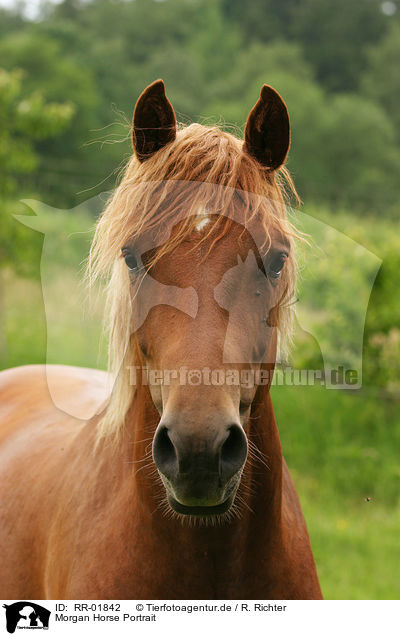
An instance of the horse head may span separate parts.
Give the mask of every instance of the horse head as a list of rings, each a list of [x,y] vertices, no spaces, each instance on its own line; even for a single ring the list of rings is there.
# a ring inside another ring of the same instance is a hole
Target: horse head
[[[254,379],[260,370],[272,372],[276,356],[278,315],[293,285],[294,273],[292,242],[276,177],[277,171],[285,161],[290,142],[289,121],[285,103],[272,88],[265,85],[247,120],[244,143],[219,129],[193,125],[177,131],[175,114],[160,80],[146,88],[136,104],[133,121],[133,144],[135,155],[117,194],[100,221],[97,232],[97,258],[101,260],[101,238],[106,232],[109,244],[117,246],[121,254],[114,275],[113,325],[125,323],[124,355],[120,357],[120,366],[127,366],[127,359],[156,380],[138,388],[138,394],[148,393],[160,417],[152,442],[153,459],[164,486],[170,507],[179,514],[208,516],[227,512],[234,502],[248,453],[247,428],[259,387]]]

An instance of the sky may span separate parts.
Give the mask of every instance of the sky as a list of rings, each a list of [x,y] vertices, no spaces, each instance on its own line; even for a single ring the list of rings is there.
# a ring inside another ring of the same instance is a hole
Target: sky
[[[16,6],[19,4],[24,6],[25,8],[24,12],[25,16],[31,19],[35,19],[39,13],[39,8],[42,3],[42,0],[0,0],[0,7],[11,8]],[[46,0],[50,3],[57,4],[63,0]]]

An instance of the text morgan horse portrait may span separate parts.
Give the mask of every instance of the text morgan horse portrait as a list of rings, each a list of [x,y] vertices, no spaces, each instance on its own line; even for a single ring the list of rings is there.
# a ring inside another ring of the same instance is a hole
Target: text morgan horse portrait
[[[246,122],[244,142],[219,128],[194,124],[179,128],[161,79],[144,90],[135,107],[133,123],[133,156],[98,223],[88,265],[90,279],[107,278],[110,376],[102,371],[62,366],[27,366],[0,373],[0,541],[2,557],[0,596],[16,599],[320,599],[321,593],[309,539],[297,494],[283,458],[269,390],[277,353],[290,338],[296,275],[294,241],[298,234],[286,217],[283,186],[295,189],[284,166],[290,143],[290,127],[286,106],[275,90],[265,84]],[[99,413],[85,422],[55,408],[46,385],[50,377],[68,405]],[[200,381],[198,369],[223,372],[226,382]],[[249,371],[268,380],[251,384],[227,381]],[[146,382],[150,374],[169,377],[168,382]],[[179,371],[184,367],[192,381],[181,382]],[[107,398],[106,386],[108,377],[114,378],[111,395]]]

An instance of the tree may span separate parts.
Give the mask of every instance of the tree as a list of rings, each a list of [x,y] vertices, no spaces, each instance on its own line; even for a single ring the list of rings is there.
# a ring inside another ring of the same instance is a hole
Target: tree
[[[19,69],[11,72],[0,69],[0,221],[1,228],[0,239],[0,319],[4,317],[3,304],[3,288],[1,279],[2,271],[8,264],[20,274],[31,275],[32,265],[39,261],[40,239],[32,240],[31,234],[12,218],[12,209],[11,198],[17,191],[20,177],[33,172],[39,166],[39,158],[33,146],[35,140],[56,136],[66,128],[74,112],[74,106],[68,102],[63,104],[46,102],[41,92],[33,92],[29,95],[22,96],[23,74]],[[4,335],[4,329],[0,327],[0,337]]]
[[[368,54],[368,65],[361,81],[361,87],[365,95],[378,102],[387,113],[395,126],[396,130],[397,141],[400,142],[400,111],[399,107],[400,87],[400,75],[399,71],[400,63],[400,24],[394,21],[386,37],[376,46],[370,47]]]
[[[366,63],[367,50],[370,45],[379,42],[385,35],[390,19],[381,12],[381,0],[312,0],[282,0],[278,2],[274,0],[223,0],[224,13],[232,23],[239,26],[244,34],[247,44],[255,41],[266,43],[278,37],[297,42],[303,50],[306,59],[314,68],[318,80],[327,90],[338,91],[356,90]]]
[[[11,70],[19,67],[24,73],[19,91],[20,97],[30,99],[32,94],[41,94],[53,102],[75,104],[69,118],[68,131],[60,129],[56,145],[46,134],[31,138],[35,152],[41,157],[41,171],[35,174],[35,184],[31,186],[40,189],[50,203],[69,206],[75,201],[77,191],[96,183],[98,173],[93,169],[90,151],[85,151],[83,145],[92,138],[90,131],[99,127],[99,121],[97,117],[98,95],[92,75],[87,69],[69,56],[63,56],[60,43],[53,39],[42,35],[35,29],[25,30],[2,39],[0,46],[0,58],[4,67]],[[87,177],[87,173],[96,174],[90,181]]]
[[[378,42],[384,37],[388,27],[388,18],[382,13],[380,0],[317,0],[301,0],[293,11],[291,17],[291,36],[302,45],[306,60],[312,64],[316,72],[316,78],[328,91],[357,91],[366,63],[368,46]]]
[[[331,202],[343,208],[349,208],[355,211],[366,211],[373,214],[382,215],[393,213],[399,202],[398,187],[398,176],[400,168],[400,152],[395,140],[395,132],[392,123],[381,107],[372,101],[356,95],[347,94],[327,98],[325,107],[328,115],[325,126],[318,141],[320,146],[326,172],[326,185],[321,184],[320,199],[329,198]]]

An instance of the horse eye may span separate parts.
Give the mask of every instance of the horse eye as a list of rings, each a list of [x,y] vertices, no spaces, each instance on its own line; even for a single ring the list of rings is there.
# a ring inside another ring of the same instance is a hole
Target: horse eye
[[[134,271],[138,269],[138,264],[135,256],[130,250],[122,248],[122,255],[128,268],[130,271]]]
[[[274,258],[270,265],[269,270],[269,274],[271,278],[276,279],[280,278],[282,272],[288,255],[286,252],[281,252]]]

